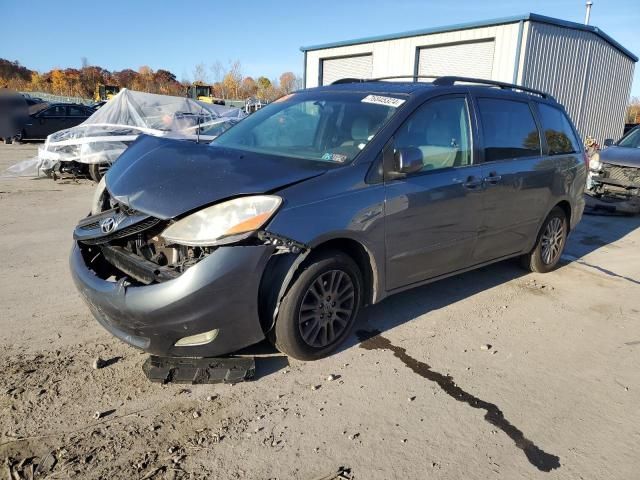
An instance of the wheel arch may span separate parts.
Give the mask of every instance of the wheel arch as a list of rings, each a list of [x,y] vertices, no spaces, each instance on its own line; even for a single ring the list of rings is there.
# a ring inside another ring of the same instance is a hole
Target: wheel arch
[[[314,256],[328,250],[337,250],[344,253],[354,260],[361,272],[363,280],[363,306],[377,302],[380,298],[381,289],[380,278],[380,273],[371,250],[358,240],[348,236],[338,236],[330,238],[324,238],[315,242],[307,249],[297,254],[290,253],[273,255],[269,261],[262,276],[259,292],[259,309],[261,325],[265,333],[271,331],[275,323],[280,303],[306,262],[311,261]]]
[[[557,207],[563,210],[566,216],[568,228],[571,229],[572,208],[571,205],[568,200],[564,199],[554,205],[552,209],[550,209],[548,214],[547,215],[555,208]]]

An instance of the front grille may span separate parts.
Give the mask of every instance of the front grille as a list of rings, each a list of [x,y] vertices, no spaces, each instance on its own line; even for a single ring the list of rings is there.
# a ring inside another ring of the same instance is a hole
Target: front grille
[[[99,222],[97,221],[91,223],[77,226],[82,230],[92,230],[98,228],[99,228]]]
[[[127,237],[142,232],[159,224],[162,220],[152,217],[148,217],[148,218],[132,225],[116,231],[109,235],[97,237],[98,238],[82,239],[83,243],[91,245],[102,244],[118,239]]]
[[[607,164],[603,164],[603,176],[610,179],[625,183],[630,183],[635,185],[640,183],[640,168],[627,167],[615,165]]]

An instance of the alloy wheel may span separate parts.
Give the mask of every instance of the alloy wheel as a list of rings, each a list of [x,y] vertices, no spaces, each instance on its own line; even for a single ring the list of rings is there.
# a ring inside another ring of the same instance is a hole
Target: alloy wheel
[[[547,225],[541,239],[541,257],[543,262],[548,265],[554,263],[560,255],[564,239],[564,223],[560,217],[553,217]]]
[[[336,341],[350,324],[356,304],[356,289],[350,276],[342,270],[330,270],[318,276],[311,284],[305,293],[299,311],[299,328],[301,336],[305,343],[313,347],[320,348],[326,347]]]

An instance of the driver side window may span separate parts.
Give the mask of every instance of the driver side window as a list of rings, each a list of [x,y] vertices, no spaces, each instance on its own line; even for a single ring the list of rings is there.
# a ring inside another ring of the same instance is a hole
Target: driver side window
[[[394,143],[395,150],[411,148],[421,150],[423,167],[421,171],[427,171],[455,167],[467,166],[471,164],[471,146],[468,108],[466,99],[462,97],[453,97],[430,101],[418,108],[405,122],[396,133]]]

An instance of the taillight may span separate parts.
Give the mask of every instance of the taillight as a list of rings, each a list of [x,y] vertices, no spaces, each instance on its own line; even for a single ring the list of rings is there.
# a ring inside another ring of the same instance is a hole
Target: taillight
[[[590,158],[587,154],[586,151],[583,151],[583,158],[586,168],[587,172],[589,172],[590,166]]]

